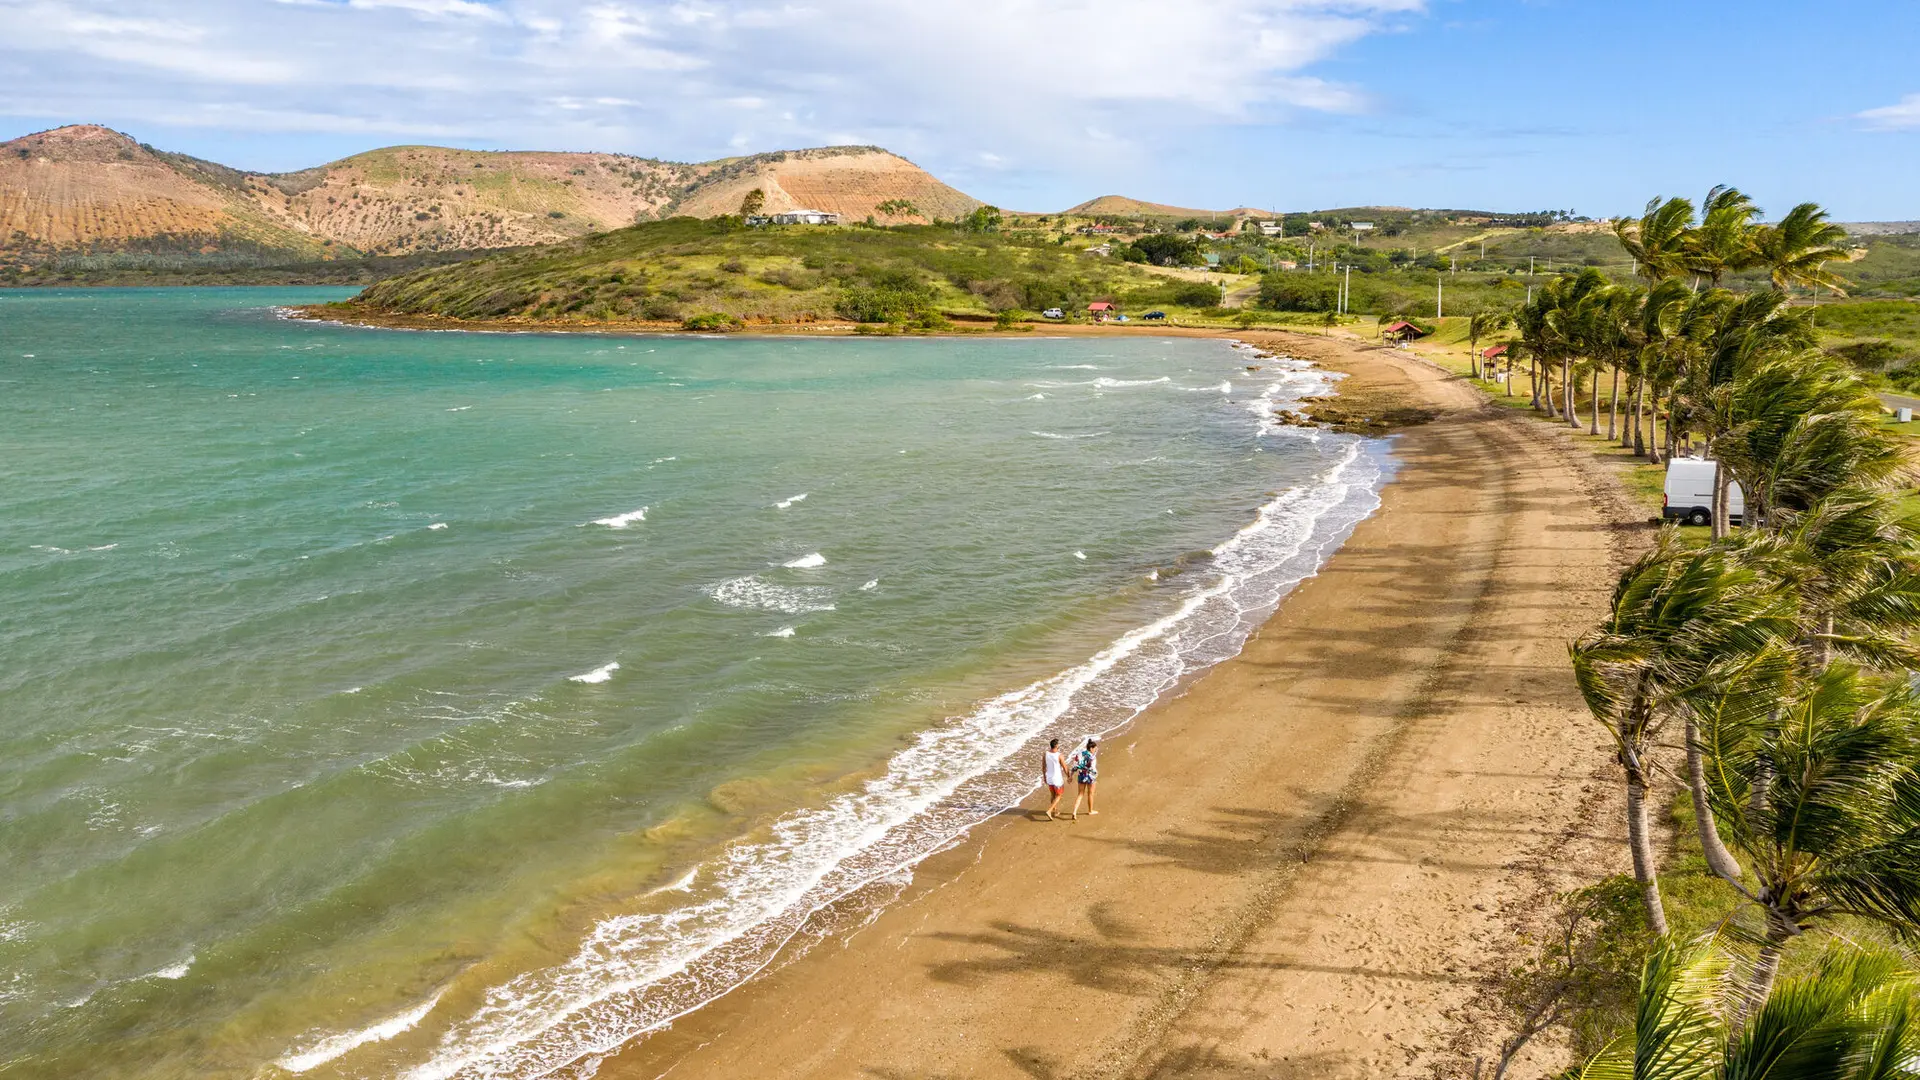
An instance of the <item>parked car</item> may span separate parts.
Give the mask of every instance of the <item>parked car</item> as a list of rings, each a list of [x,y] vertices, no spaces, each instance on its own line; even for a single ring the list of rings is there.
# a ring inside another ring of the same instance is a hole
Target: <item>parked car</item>
[[[1065,318],[1063,310],[1057,307],[1049,308],[1042,312],[1043,316],[1048,319],[1061,319]]]
[[[1681,519],[1690,525],[1702,526],[1711,524],[1714,485],[1718,462],[1703,458],[1675,458],[1669,461],[1665,478],[1663,516],[1668,519]],[[1728,507],[1730,520],[1738,522],[1744,518],[1744,495],[1737,482],[1728,487]]]
[[[1167,317],[1163,311],[1156,310],[1145,313],[1140,317],[1144,320],[1163,320]]]

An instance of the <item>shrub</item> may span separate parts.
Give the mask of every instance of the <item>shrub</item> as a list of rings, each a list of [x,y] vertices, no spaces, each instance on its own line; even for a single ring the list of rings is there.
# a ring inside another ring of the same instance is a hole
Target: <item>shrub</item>
[[[934,297],[933,290],[924,284],[891,280],[884,284],[860,284],[844,288],[835,304],[835,311],[842,316],[857,322],[870,323],[904,321],[931,311]]]
[[[1259,295],[1259,304],[1272,310],[1309,312],[1332,311],[1337,306],[1339,283],[1330,275],[1283,271],[1265,276],[1262,280]]]
[[[683,320],[682,326],[684,330],[706,332],[734,332],[744,328],[744,323],[738,317],[724,313],[713,312],[689,317]]]
[[[721,263],[719,268],[724,272],[732,274],[745,274],[748,266],[740,259],[734,256]]]
[[[1860,370],[1871,372],[1884,372],[1899,368],[1904,368],[1920,359],[1908,350],[1889,340],[1879,339],[1854,342],[1827,349],[1829,353],[1838,357]]]

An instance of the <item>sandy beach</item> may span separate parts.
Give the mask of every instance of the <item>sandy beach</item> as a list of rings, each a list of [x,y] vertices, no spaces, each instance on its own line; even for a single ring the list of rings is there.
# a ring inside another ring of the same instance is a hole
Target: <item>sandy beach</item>
[[[1436,418],[1400,436],[1401,472],[1341,552],[1288,599],[1239,657],[1219,665],[1103,747],[1100,815],[1069,823],[1037,817],[1038,797],[920,865],[876,917],[827,910],[775,970],[603,1062],[599,1077],[1309,1077],[1473,1076],[1476,1058],[1493,1059],[1510,1028],[1495,999],[1493,976],[1523,958],[1559,892],[1626,867],[1625,847],[1612,842],[1608,754],[1585,716],[1565,664],[1565,643],[1599,612],[1632,533],[1633,511],[1600,464],[1550,429],[1484,406],[1473,389],[1414,357],[1338,339],[1253,333],[1236,336],[1349,372],[1343,401],[1425,406]],[[1548,1067],[1558,1051],[1550,1039],[1527,1052]]]

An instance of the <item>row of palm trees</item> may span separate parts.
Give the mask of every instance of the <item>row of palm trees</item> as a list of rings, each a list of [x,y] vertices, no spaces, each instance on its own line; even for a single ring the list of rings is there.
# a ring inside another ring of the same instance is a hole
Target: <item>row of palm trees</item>
[[[1699,437],[1707,454],[1718,456],[1717,441],[1728,434],[1728,382],[1757,355],[1806,355],[1815,343],[1814,308],[1793,306],[1789,291],[1797,287],[1838,291],[1846,284],[1827,267],[1846,256],[1846,234],[1813,202],[1797,205],[1777,223],[1760,223],[1758,208],[1738,189],[1716,186],[1698,209],[1686,198],[1654,199],[1640,219],[1616,222],[1616,234],[1634,261],[1639,283],[1617,284],[1595,269],[1562,275],[1534,291],[1511,319],[1521,334],[1516,351],[1528,361],[1533,406],[1580,428],[1577,391],[1583,379],[1590,385],[1588,433],[1601,434],[1601,378],[1609,378],[1605,435],[1659,464]],[[1764,270],[1768,288],[1741,293],[1722,286],[1728,275]],[[1715,534],[1725,535],[1725,472],[1716,492]],[[1491,313],[1477,332],[1496,330],[1506,316]]]
[[[1629,392],[1624,439],[1651,456],[1674,453],[1678,432],[1698,435],[1719,465],[1712,541],[1693,547],[1671,529],[1620,578],[1604,623],[1569,646],[1576,682],[1591,712],[1612,738],[1628,799],[1625,829],[1646,921],[1657,941],[1644,969],[1636,1027],[1583,1069],[1586,1077],[1909,1076],[1920,1070],[1920,994],[1909,958],[1854,948],[1830,950],[1823,968],[1801,979],[1779,980],[1782,952],[1801,935],[1874,922],[1901,938],[1920,936],[1920,696],[1908,682],[1920,656],[1920,523],[1904,506],[1907,465],[1902,439],[1883,428],[1879,402],[1852,369],[1815,349],[1810,319],[1787,303],[1788,286],[1840,287],[1824,267],[1840,254],[1840,238],[1811,203],[1768,226],[1739,191],[1716,187],[1697,214],[1685,200],[1655,200],[1642,218],[1617,229],[1646,285],[1616,286],[1587,270],[1544,287],[1518,315],[1525,355],[1558,379],[1564,415],[1573,423],[1573,380],[1590,372],[1597,428],[1599,371],[1609,368]],[[1670,942],[1649,818],[1649,790],[1663,773],[1687,788],[1707,868],[1740,898],[1721,934],[1707,943]],[[1721,287],[1728,274],[1766,268],[1769,286],[1739,294]],[[1744,490],[1746,528],[1728,531],[1725,490],[1734,481]],[[1667,416],[1665,447],[1654,446],[1648,411]]]

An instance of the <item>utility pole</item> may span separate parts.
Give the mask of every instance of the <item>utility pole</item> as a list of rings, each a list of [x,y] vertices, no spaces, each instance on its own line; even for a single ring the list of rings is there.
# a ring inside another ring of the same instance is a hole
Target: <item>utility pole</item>
[[[1344,282],[1342,292],[1342,313],[1348,313],[1350,306],[1351,265],[1349,264],[1346,269]]]
[[[1437,276],[1436,285],[1436,319],[1443,318],[1443,294],[1444,276]]]
[[[1535,273],[1535,256],[1529,256],[1529,269],[1528,273],[1532,277]]]

